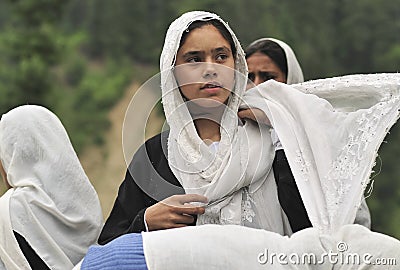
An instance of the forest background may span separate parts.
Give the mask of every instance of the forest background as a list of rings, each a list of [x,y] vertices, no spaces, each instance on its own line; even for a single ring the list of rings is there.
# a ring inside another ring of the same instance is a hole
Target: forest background
[[[191,10],[205,10],[217,13],[229,23],[244,47],[259,37],[274,37],[283,40],[292,46],[301,64],[306,80],[359,73],[398,72],[400,68],[400,0],[280,0],[186,0],[113,0],[0,0],[0,114],[20,104],[39,104],[47,107],[59,116],[67,130],[89,177],[99,194],[105,217],[109,213],[126,168],[121,152],[121,128],[125,110],[137,87],[158,72],[158,61],[168,25],[182,13]],[[374,184],[367,200],[372,216],[373,229],[400,238],[400,129],[398,123],[387,136],[380,150],[372,177]],[[162,122],[162,111],[159,110],[149,123],[154,123],[152,129],[146,136],[157,133]],[[144,142],[137,139],[135,147]]]

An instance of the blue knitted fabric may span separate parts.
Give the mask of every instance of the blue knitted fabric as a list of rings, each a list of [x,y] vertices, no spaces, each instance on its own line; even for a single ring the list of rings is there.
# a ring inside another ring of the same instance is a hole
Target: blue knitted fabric
[[[143,243],[141,233],[131,233],[119,237],[103,246],[91,246],[86,255],[81,266],[81,270],[95,270],[99,269],[104,270],[147,270],[143,248]]]

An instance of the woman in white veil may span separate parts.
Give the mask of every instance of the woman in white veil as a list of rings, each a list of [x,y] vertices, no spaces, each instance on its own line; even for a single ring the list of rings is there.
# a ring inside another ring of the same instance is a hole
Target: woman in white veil
[[[32,105],[25,105],[16,108],[3,115],[0,122],[0,156],[3,172],[3,177],[10,189],[0,197],[0,269],[58,269],[63,270],[72,268],[85,254],[88,247],[96,242],[103,222],[100,204],[97,194],[86,175],[72,146],[65,129],[59,119],[51,112],[44,107]]]
[[[304,82],[302,69],[293,50],[289,45],[282,41],[274,38],[261,38],[254,41],[244,49],[249,70],[247,86],[248,89],[258,85],[271,79],[291,85]],[[273,167],[274,177],[277,184],[279,202],[288,218],[293,232],[312,226],[301,198],[288,162],[282,144],[273,128],[271,132],[272,139],[275,150],[275,157],[273,163]],[[371,220],[368,207],[364,198],[357,214],[354,223],[362,225],[370,228],[371,224]],[[313,92],[318,95],[319,89]],[[341,109],[336,106],[337,111]]]
[[[105,244],[120,235],[128,233],[172,228],[192,225],[194,215],[196,225],[209,224],[234,224],[263,229],[283,234],[288,233],[289,227],[285,220],[278,201],[275,182],[271,173],[273,150],[268,126],[249,121],[243,122],[239,120],[237,114],[247,82],[247,67],[244,53],[238,40],[229,26],[218,15],[207,12],[195,11],[186,13],[171,23],[166,35],[160,61],[162,101],[165,114],[170,130],[148,140],[135,154],[129,166],[126,178],[120,187],[119,193],[110,216],[107,220],[99,240],[99,244]],[[180,194],[178,189],[163,193],[166,182],[170,186],[181,187]],[[196,208],[193,202],[201,202],[200,208]]]

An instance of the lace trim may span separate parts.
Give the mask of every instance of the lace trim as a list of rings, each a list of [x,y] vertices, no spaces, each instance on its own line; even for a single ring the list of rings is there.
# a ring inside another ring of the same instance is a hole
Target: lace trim
[[[244,188],[243,191],[243,198],[244,198],[241,203],[242,209],[242,222],[246,222],[245,221],[252,223],[255,216],[255,213],[252,206],[254,205],[254,201],[251,197],[249,193],[247,188]]]
[[[241,209],[241,218],[242,222],[247,222],[252,223],[256,214],[252,207],[256,204],[255,203],[250,194],[247,188],[243,188],[242,194]],[[216,205],[206,208],[206,212],[204,214],[199,216],[198,221],[198,225],[205,224],[220,224],[225,225],[230,223],[220,218],[220,214],[221,210],[219,206]]]
[[[333,187],[334,192],[326,193],[327,205],[330,220],[337,215],[340,205],[344,200],[351,187],[351,179],[361,173],[361,163],[370,144],[377,135],[380,122],[383,116],[387,115],[391,110],[395,102],[397,102],[398,98],[394,98],[387,102],[380,102],[373,110],[369,109],[359,117],[356,121],[359,126],[356,134],[350,134],[347,143],[342,150],[340,154],[335,160],[332,165],[332,169],[330,170],[323,183],[325,187],[329,184],[331,188],[325,188],[325,190],[332,190]],[[369,177],[363,179],[361,184],[364,190],[370,180]]]
[[[220,217],[220,208],[217,206],[213,206],[206,208],[206,212],[202,215],[199,216],[198,221],[198,225],[207,224],[222,224]]]
[[[379,132],[380,124],[382,118],[391,112],[399,99],[398,97],[392,97],[388,96],[388,101],[378,103],[374,108],[369,109],[358,118],[356,122],[359,126],[356,133],[348,136],[348,141],[332,164],[332,168],[322,183],[325,190],[332,191],[326,193],[327,207],[327,213],[329,213],[329,220],[332,220],[337,215],[340,206],[345,199],[351,188],[351,180],[361,172],[361,163],[364,158],[365,154]],[[296,151],[296,161],[299,165],[302,176],[305,181],[308,181],[310,170],[310,162],[308,162],[303,151],[300,149]],[[364,190],[370,180],[369,177],[363,179],[361,184]],[[324,225],[328,224],[328,220],[322,219]],[[386,134],[390,128],[386,128]],[[375,149],[375,154],[377,153],[378,149]]]

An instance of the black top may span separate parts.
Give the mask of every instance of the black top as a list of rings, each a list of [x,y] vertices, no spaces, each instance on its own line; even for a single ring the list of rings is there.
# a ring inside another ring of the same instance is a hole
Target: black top
[[[25,238],[16,232],[14,230],[14,234],[17,241],[21,250],[29,264],[32,270],[50,270],[50,269],[44,262],[36,253],[25,239]]]
[[[273,170],[278,192],[278,198],[281,206],[288,218],[292,231],[296,232],[305,228],[312,227],[312,225],[308,217],[306,210],[296,183],[285,154],[283,150],[277,150],[275,154],[275,158],[273,162]]]
[[[144,218],[144,211],[150,206],[166,198],[175,194],[185,194],[184,190],[170,169],[167,158],[167,146],[168,132],[163,132],[148,140],[138,149],[133,158],[126,173],[126,176],[119,189],[117,197],[110,215],[106,221],[99,238],[98,243],[103,245],[123,234],[145,231]],[[311,226],[298,190],[290,170],[288,163],[279,163],[281,166],[276,166],[277,160],[275,157],[274,164],[274,169],[280,172],[275,174],[278,188],[279,200],[289,220],[291,226],[294,231]],[[195,225],[196,221],[190,225]],[[292,177],[285,177],[289,175]]]
[[[166,141],[168,137],[168,132],[164,132],[148,140],[138,149],[133,158],[126,173],[126,176],[119,189],[117,197],[112,210],[105,224],[98,240],[99,244],[105,244],[121,235],[129,233],[145,231],[144,218],[144,211],[150,206],[166,198],[176,194],[185,194],[184,190],[170,169],[166,156]]]

